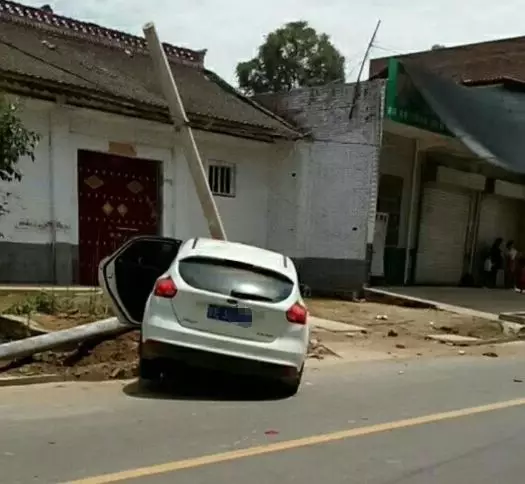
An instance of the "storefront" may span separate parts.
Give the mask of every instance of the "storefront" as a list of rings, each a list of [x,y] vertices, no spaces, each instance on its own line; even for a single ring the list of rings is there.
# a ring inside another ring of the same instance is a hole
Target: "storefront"
[[[468,190],[457,187],[440,186],[439,184],[428,184],[423,190],[421,209],[421,216],[415,268],[415,283],[422,284],[433,284],[456,285],[462,277],[469,220],[472,199],[472,195]]]
[[[525,206],[525,160],[516,149],[525,148],[525,93],[499,86],[484,89],[468,88],[413,67],[406,66],[393,59],[389,66],[385,106],[386,128],[405,138],[396,142],[397,150],[392,150],[392,143],[383,147],[380,168],[378,208],[388,214],[387,241],[385,251],[385,272],[387,284],[455,285],[467,279],[481,285],[483,256],[497,237],[514,241],[518,249],[525,251],[525,222],[521,221]],[[398,175],[399,199],[388,208],[382,196],[393,183],[388,177]],[[411,155],[405,148],[410,145],[414,147]]]

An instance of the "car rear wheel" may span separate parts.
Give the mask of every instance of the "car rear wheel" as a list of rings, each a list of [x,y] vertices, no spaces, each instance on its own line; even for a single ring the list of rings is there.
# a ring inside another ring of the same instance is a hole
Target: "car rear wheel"
[[[162,368],[159,360],[155,359],[149,359],[143,358],[142,353],[142,340],[139,346],[139,385],[144,387],[148,387],[160,382],[162,375]]]
[[[139,378],[142,380],[148,380],[153,381],[160,380],[162,374],[160,365],[158,361],[153,359],[146,359],[140,358],[139,363]]]
[[[149,359],[142,359],[142,357],[139,361],[139,387],[144,390],[154,390],[160,388],[160,384],[162,380],[162,371],[158,361]]]
[[[283,379],[278,382],[278,393],[280,397],[287,398],[292,397],[298,393],[301,383],[304,370],[304,364],[295,376]]]

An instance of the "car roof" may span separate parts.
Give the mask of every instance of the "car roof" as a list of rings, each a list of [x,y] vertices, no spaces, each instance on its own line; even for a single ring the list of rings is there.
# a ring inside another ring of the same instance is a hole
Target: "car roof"
[[[245,263],[271,270],[284,274],[294,279],[296,278],[296,272],[295,267],[290,258],[280,253],[250,245],[234,242],[205,238],[195,238],[189,240],[183,244],[178,254],[178,259],[197,256],[224,259]]]

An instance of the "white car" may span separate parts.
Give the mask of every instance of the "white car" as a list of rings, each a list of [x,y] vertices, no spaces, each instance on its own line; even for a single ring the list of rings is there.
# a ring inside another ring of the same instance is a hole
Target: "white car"
[[[223,369],[227,371],[251,374],[269,378],[280,390],[289,395],[295,394],[299,388],[306,358],[309,339],[308,313],[301,294],[295,265],[289,257],[278,253],[247,245],[204,238],[194,238],[183,243],[174,239],[144,236],[130,240],[100,264],[100,283],[112,300],[120,319],[141,326],[139,378],[144,382],[158,380],[181,360],[186,364]]]

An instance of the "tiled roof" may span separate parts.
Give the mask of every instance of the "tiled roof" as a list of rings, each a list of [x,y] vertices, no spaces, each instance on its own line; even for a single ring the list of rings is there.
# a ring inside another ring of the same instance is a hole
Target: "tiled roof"
[[[80,94],[98,93],[145,108],[165,110],[166,106],[144,39],[120,32],[66,18],[4,0],[0,0],[0,79],[15,76],[58,86],[77,89]],[[165,45],[165,49],[190,120],[195,117],[217,120],[221,124],[229,124],[256,128],[270,136],[298,137],[298,133],[284,121],[241,95],[232,87],[203,67],[204,51],[196,51]]]
[[[394,58],[407,62],[412,62],[444,77],[451,78],[460,82],[465,81],[474,82],[505,77],[521,80],[525,80],[525,36],[506,39],[432,50],[397,56]],[[378,77],[387,68],[389,56],[370,60],[370,77]]]

